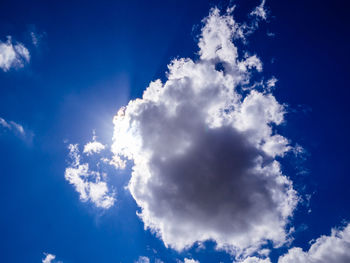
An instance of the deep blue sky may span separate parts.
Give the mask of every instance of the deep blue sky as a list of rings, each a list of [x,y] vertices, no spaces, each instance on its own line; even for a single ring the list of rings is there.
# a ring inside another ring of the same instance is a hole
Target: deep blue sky
[[[0,40],[5,42],[7,35],[24,44],[31,53],[31,62],[23,68],[6,72],[0,71],[0,117],[22,124],[26,130],[34,134],[33,138],[20,138],[8,131],[0,131],[0,198],[2,206],[0,220],[0,262],[40,262],[44,252],[54,253],[62,262],[132,262],[142,255],[154,258],[153,249],[157,250],[157,258],[170,262],[191,255],[202,262],[229,262],[230,256],[222,252],[216,252],[211,248],[199,253],[193,250],[179,254],[167,248],[148,231],[144,231],[142,223],[135,214],[137,206],[128,192],[119,191],[117,206],[103,212],[86,203],[80,202],[77,194],[64,178],[67,156],[67,142],[85,144],[91,137],[93,128],[103,143],[111,143],[113,129],[112,118],[119,108],[133,98],[140,97],[150,81],[165,77],[166,66],[173,57],[196,57],[196,39],[202,20],[213,6],[226,7],[226,1],[179,1],[1,1]],[[308,248],[308,241],[323,234],[329,234],[330,228],[350,219],[350,200],[348,167],[349,157],[350,111],[348,77],[350,71],[348,10],[345,1],[287,1],[268,0],[266,5],[271,14],[268,23],[264,22],[256,33],[249,38],[248,49],[258,54],[264,64],[264,74],[276,76],[279,81],[274,93],[279,101],[288,105],[287,123],[281,129],[284,135],[303,146],[307,152],[305,161],[284,159],[286,174],[292,178],[301,194],[312,194],[309,207],[300,205],[293,220],[297,230],[293,245]],[[260,1],[233,1],[238,5],[235,14],[238,21],[243,21],[251,10]],[[117,172],[111,169],[110,173],[116,173],[116,185],[124,185],[130,176],[128,172]],[[37,47],[31,44],[30,31],[42,36]],[[272,258],[276,257],[283,250],[272,253]],[[266,32],[273,32],[275,37],[267,37]],[[297,174],[302,170],[308,173]]]

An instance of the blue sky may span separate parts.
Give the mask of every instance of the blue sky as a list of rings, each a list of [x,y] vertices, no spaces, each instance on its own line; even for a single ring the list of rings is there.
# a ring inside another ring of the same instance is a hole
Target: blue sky
[[[156,262],[239,262],[248,263],[349,262],[350,240],[349,180],[347,167],[350,129],[347,78],[349,70],[349,22],[346,9],[341,1],[294,1],[288,4],[282,1],[236,1],[75,1],[51,3],[44,1],[7,1],[1,4],[0,29],[0,157],[1,171],[0,196],[2,203],[0,222],[0,262]]]

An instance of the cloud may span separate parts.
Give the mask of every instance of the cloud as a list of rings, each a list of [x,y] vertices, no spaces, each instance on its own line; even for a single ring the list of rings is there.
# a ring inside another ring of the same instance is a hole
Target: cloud
[[[271,263],[270,259],[268,258],[263,259],[256,257],[248,257],[243,260],[244,261],[239,261],[239,263]]]
[[[199,57],[196,61],[189,58],[174,59],[170,64],[166,82],[153,81],[145,91],[142,98],[130,101],[126,107],[120,109],[114,120],[114,132],[112,150],[116,158],[132,161],[132,175],[127,188],[141,209],[139,215],[146,228],[154,232],[165,244],[179,251],[190,247],[197,242],[208,240],[216,241],[218,249],[224,249],[236,255],[253,253],[269,239],[276,247],[284,244],[288,238],[286,226],[298,202],[298,196],[289,178],[282,174],[278,157],[282,157],[291,149],[288,139],[277,133],[275,127],[283,123],[285,109],[269,91],[259,91],[254,89],[250,82],[251,75],[262,70],[262,63],[256,55],[239,56],[238,50],[232,39],[237,41],[243,37],[240,27],[229,14],[222,14],[215,7],[204,20],[204,24],[199,41]]]
[[[96,140],[96,136],[94,133],[92,141],[87,143],[84,147],[84,148],[83,152],[87,154],[87,155],[91,155],[95,153],[99,153],[105,149],[105,145],[97,141]]]
[[[13,121],[7,121],[4,119],[0,117],[0,126],[2,126],[2,128],[12,131],[23,136],[27,135],[26,134],[24,130],[23,126]]]
[[[37,47],[39,43],[39,37],[36,33],[32,32],[30,32],[30,33],[32,40],[33,45]]]
[[[271,90],[271,88],[275,87],[276,84],[278,80],[274,77],[273,77],[269,79],[266,84],[267,88]]]
[[[264,20],[268,19],[267,18],[267,13],[265,7],[265,0],[262,0],[259,6],[256,7],[250,14],[250,15],[255,16]]]
[[[150,259],[149,258],[144,256],[140,256],[136,262],[134,263],[150,263]]]
[[[12,39],[9,35],[6,42],[1,42],[0,40],[0,68],[5,72],[11,69],[12,68],[19,68],[24,67],[24,64],[30,61],[30,54],[27,48],[22,44],[17,42],[14,44],[12,43]]]
[[[277,263],[330,263],[328,262],[346,263],[350,262],[350,223],[345,228],[341,229],[332,229],[330,236],[321,236],[313,243],[308,251],[303,251],[302,248],[296,247],[289,250],[287,254],[280,257]]]
[[[199,261],[192,259],[185,258],[184,261],[184,263],[201,263]]]
[[[45,257],[42,261],[42,263],[51,263],[56,257],[55,255],[47,253],[43,253],[45,254]]]
[[[80,198],[83,202],[90,201],[98,207],[106,209],[110,208],[116,202],[115,196],[115,192],[110,190],[108,187],[106,179],[106,175],[97,171],[90,171],[88,163],[80,163],[81,156],[77,145],[70,144],[68,147],[70,152],[69,154],[71,161],[69,165],[65,171],[65,177],[67,181],[75,187],[76,191],[80,194]]]

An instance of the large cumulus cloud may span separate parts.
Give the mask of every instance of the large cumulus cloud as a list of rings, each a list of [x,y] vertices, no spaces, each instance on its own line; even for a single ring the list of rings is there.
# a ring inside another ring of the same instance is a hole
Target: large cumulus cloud
[[[257,249],[269,239],[277,246],[286,242],[287,235],[286,225],[298,201],[298,197],[289,178],[282,174],[277,157],[282,157],[290,148],[288,140],[273,129],[284,121],[284,108],[268,90],[255,90],[250,80],[253,73],[262,70],[262,63],[256,55],[245,54],[240,56],[234,41],[244,37],[240,25],[236,23],[230,14],[221,15],[219,10],[214,8],[203,22],[204,24],[199,41],[199,57],[196,61],[189,58],[174,59],[170,64],[166,82],[156,81],[151,83],[144,93],[142,98],[130,101],[128,105],[120,110],[115,118],[114,142],[112,150],[117,160],[129,159],[133,162],[132,174],[128,187],[133,197],[141,209],[139,215],[145,226],[161,238],[166,245],[180,251],[191,246],[197,241],[214,240],[219,248],[223,248],[237,254],[248,254]]]

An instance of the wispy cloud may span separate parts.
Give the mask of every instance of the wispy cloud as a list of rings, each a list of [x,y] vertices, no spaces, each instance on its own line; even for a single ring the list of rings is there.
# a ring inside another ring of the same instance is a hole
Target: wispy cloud
[[[264,20],[268,19],[267,18],[267,13],[265,7],[265,1],[267,0],[262,0],[259,6],[258,6],[250,13],[252,16],[256,16]]]
[[[0,126],[4,129],[6,129],[15,133],[19,135],[24,136],[26,135],[26,133],[22,125],[19,124],[13,121],[7,121],[4,119],[0,117]]]

